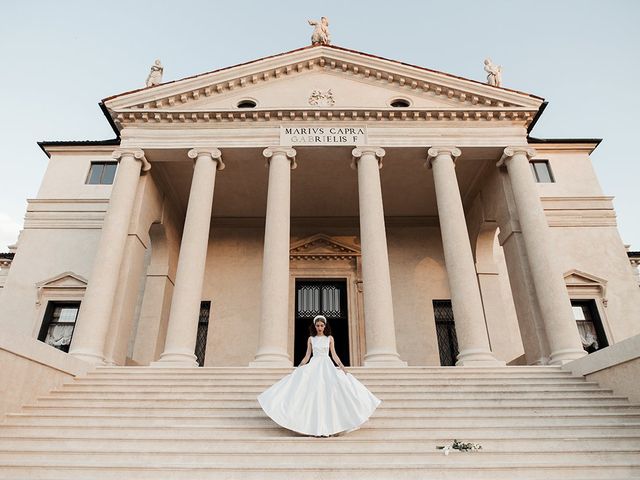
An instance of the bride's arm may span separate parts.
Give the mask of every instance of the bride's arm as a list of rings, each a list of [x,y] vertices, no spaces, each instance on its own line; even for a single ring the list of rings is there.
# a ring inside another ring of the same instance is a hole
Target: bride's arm
[[[306,353],[304,357],[301,361],[299,365],[299,366],[303,366],[304,365],[309,361],[311,354],[312,349],[311,342],[311,337],[309,337],[307,343],[307,349]]]
[[[330,352],[333,359],[342,371],[346,372],[345,368],[338,356],[335,350],[334,342],[334,338],[331,336],[329,336],[330,344]]]

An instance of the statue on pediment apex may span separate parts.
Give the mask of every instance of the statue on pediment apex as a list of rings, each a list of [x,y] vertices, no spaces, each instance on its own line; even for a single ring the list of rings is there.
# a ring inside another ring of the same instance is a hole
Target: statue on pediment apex
[[[308,20],[309,25],[314,26],[314,30],[312,34],[311,39],[312,45],[330,45],[330,36],[328,28],[329,24],[327,17],[321,17],[321,21]]]
[[[484,61],[484,69],[487,73],[487,83],[492,86],[502,87],[502,67],[498,65],[493,64],[490,58],[486,58]]]
[[[146,82],[146,86],[149,87],[153,86],[158,85],[162,82],[163,68],[159,59],[157,59],[151,67],[150,72],[147,78]]]

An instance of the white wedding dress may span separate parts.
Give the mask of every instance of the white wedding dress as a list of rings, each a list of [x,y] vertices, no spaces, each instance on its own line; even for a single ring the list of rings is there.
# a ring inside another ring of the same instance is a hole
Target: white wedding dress
[[[313,355],[309,363],[296,369],[293,373],[287,375],[258,396],[258,401],[265,413],[280,426],[302,434],[316,436],[327,436],[356,429],[369,419],[381,401],[353,376],[336,368],[329,357],[329,336],[316,336],[311,338]]]

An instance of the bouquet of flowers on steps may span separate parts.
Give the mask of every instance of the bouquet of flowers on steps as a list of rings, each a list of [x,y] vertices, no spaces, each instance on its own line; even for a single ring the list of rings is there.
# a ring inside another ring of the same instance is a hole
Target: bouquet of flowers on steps
[[[478,451],[482,449],[482,445],[475,443],[467,443],[458,441],[454,439],[452,443],[447,445],[441,446],[437,446],[436,448],[443,451],[444,454],[447,455],[453,451],[468,452]]]

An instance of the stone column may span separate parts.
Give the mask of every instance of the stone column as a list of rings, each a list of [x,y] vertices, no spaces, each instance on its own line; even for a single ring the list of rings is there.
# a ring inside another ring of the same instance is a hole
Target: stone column
[[[358,175],[359,210],[363,283],[366,340],[365,366],[403,366],[407,364],[401,360],[397,350],[386,235],[382,196],[379,171],[385,152],[381,147],[359,147],[352,150],[353,160],[352,167],[357,169]]]
[[[140,285],[144,272],[144,258],[148,245],[144,244],[138,235],[129,233],[125,243],[117,289],[114,298],[114,303],[111,316],[110,326],[107,335],[104,350],[105,363],[110,366],[125,365],[128,351],[129,342],[133,327],[136,305],[140,291]]]
[[[104,351],[107,332],[109,328],[115,293],[117,288],[120,269],[141,170],[148,171],[151,167],[146,159],[142,150],[121,148],[114,151],[113,158],[119,159],[117,174],[114,182],[90,279],[79,312],[78,319],[69,353],[83,360],[98,364],[105,364]]]
[[[195,160],[195,165],[181,243],[175,282],[164,350],[159,359],[153,366],[178,366],[193,367],[198,366],[195,348],[208,245],[216,171],[224,168],[220,150],[213,148],[197,148],[189,151],[188,156]]]
[[[263,259],[259,347],[251,366],[267,367],[272,366],[291,366],[292,362],[288,354],[289,264],[290,232],[290,188],[291,170],[296,168],[295,158],[296,152],[292,147],[268,147],[263,153],[267,161],[269,169],[268,188]]]
[[[456,365],[464,366],[505,365],[496,359],[490,350],[482,303],[461,199],[454,166],[454,159],[461,155],[461,151],[454,147],[433,147],[428,150],[427,165],[433,173],[442,241],[459,349]]]
[[[539,194],[530,168],[529,159],[537,153],[531,148],[524,146],[520,147],[507,147],[497,166],[506,166],[512,187],[515,202],[536,293],[538,299],[550,349],[550,364],[563,364],[585,355],[580,338],[563,277],[552,262],[549,243],[551,239],[548,223],[540,201]]]

